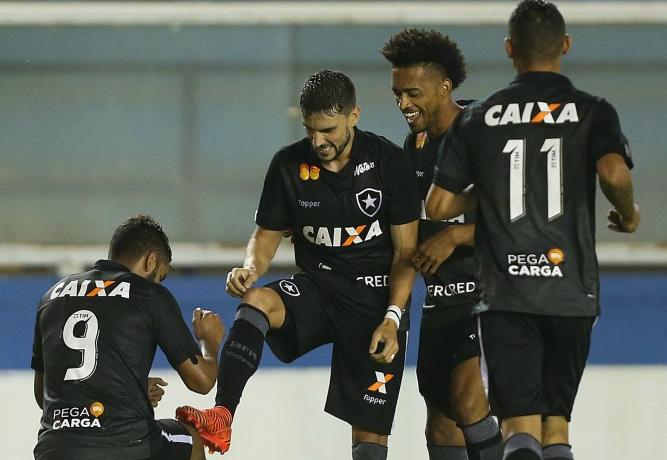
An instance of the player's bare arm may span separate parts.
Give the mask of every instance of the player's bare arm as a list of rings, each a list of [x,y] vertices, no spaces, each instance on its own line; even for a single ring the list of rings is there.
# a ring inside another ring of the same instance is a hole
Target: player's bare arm
[[[394,248],[394,252],[389,279],[389,305],[397,306],[402,310],[406,305],[411,293],[416,273],[412,266],[412,260],[417,244],[418,220],[402,225],[391,225],[391,235]],[[399,350],[397,337],[397,333],[400,317],[397,317],[398,321],[385,317],[372,336],[369,352],[374,360],[380,363],[391,363]],[[379,343],[385,344],[378,352]],[[387,315],[396,314],[388,311]]]
[[[474,224],[461,225],[451,226],[438,232],[419,245],[412,260],[413,266],[417,271],[427,274],[434,274],[440,265],[451,256],[457,246],[474,246]]]
[[[465,191],[459,194],[455,194],[433,183],[430,188],[425,203],[427,217],[433,220],[444,220],[456,217],[464,213],[472,197],[472,191]]]
[[[201,394],[206,394],[211,390],[216,381],[218,369],[218,356],[221,343],[224,333],[224,327],[218,315],[210,311],[197,308],[193,312],[193,326],[195,338],[199,341],[201,347],[202,355],[197,357],[196,362],[189,359],[180,364],[176,369],[188,389]]]
[[[609,221],[608,228],[613,231],[631,233],[635,231],[639,225],[640,219],[639,207],[634,203],[633,185],[630,171],[625,160],[620,154],[614,153],[610,153],[600,158],[597,162],[596,166],[600,185],[603,192],[614,208],[610,210],[607,217]]]
[[[40,409],[44,408],[43,407],[43,402],[44,380],[44,372],[34,371],[34,397],[36,402]]]
[[[161,387],[168,385],[168,382],[163,379],[159,377],[148,377],[147,394],[152,407],[157,407],[162,398],[166,391]]]
[[[269,230],[258,226],[250,238],[246,250],[243,267],[235,267],[227,275],[226,289],[229,294],[235,297],[242,297],[252,286],[257,280],[261,276],[268,270],[283,236],[285,232]]]

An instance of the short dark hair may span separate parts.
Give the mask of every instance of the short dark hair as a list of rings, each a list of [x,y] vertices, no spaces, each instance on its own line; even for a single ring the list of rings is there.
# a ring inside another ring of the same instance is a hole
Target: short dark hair
[[[447,78],[451,80],[454,90],[466,79],[465,59],[456,42],[436,30],[413,29],[403,29],[388,40],[380,52],[393,66],[398,68],[416,65],[432,65],[445,74]]]
[[[543,0],[522,0],[513,11],[510,17],[508,26],[509,36],[512,41],[513,52],[520,61],[539,62],[556,58],[562,53],[563,40],[566,32],[564,19],[554,3]]]
[[[328,70],[321,70],[308,78],[304,84],[300,96],[300,106],[303,116],[307,117],[313,114],[322,112],[332,116],[338,113],[348,115],[356,105],[356,94],[354,85],[349,77],[340,72]]]
[[[147,215],[138,215],[128,219],[116,228],[110,242],[108,256],[110,260],[115,260],[122,259],[130,261],[136,261],[148,252],[156,251],[161,259],[171,262],[172,254],[168,238],[160,224]]]

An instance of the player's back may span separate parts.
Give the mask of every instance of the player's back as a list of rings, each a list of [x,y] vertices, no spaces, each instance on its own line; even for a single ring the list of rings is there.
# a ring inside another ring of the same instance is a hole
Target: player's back
[[[479,192],[478,222],[476,243],[482,271],[484,301],[493,309],[557,315],[592,316],[598,313],[598,269],[595,251],[595,219],[594,210],[596,161],[601,155],[611,152],[625,153],[627,146],[615,140],[623,139],[615,111],[606,101],[577,90],[564,75],[546,72],[531,72],[519,75],[509,87],[470,107],[457,122],[469,155],[469,173]],[[448,155],[449,142],[444,151]]]
[[[66,446],[73,453],[98,452],[104,448],[109,449],[107,458],[145,458],[150,452],[154,438],[153,411],[146,394],[147,379],[158,343],[162,346],[165,337],[159,337],[160,321],[172,320],[158,309],[168,310],[176,304],[166,289],[129,272],[124,266],[108,261],[99,261],[90,271],[68,277],[53,286],[45,295],[39,307],[32,368],[44,372],[44,406],[40,439],[35,452]]]

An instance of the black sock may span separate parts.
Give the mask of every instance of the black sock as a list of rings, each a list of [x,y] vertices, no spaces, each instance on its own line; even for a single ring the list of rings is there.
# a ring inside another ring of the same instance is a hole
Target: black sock
[[[352,447],[352,460],[386,460],[387,456],[388,448],[384,446],[378,444],[365,442],[360,442]]]
[[[564,443],[560,443],[556,444],[551,444],[543,447],[543,456],[544,460],[574,460],[573,454],[571,450],[571,445]]]
[[[217,384],[216,405],[226,407],[233,415],[239,403],[244,388],[247,382],[257,369],[261,358],[265,335],[269,328],[269,321],[266,315],[258,309],[248,304],[241,304],[237,311],[236,317],[228,336],[227,340],[223,346],[219,364]]]
[[[459,425],[464,435],[469,460],[501,460],[503,455],[502,436],[497,423],[490,414],[481,420],[470,425]]]
[[[542,447],[539,441],[531,435],[527,433],[517,433],[507,439],[504,445],[504,453],[503,460],[542,460]]]
[[[427,448],[429,456],[429,460],[468,460],[468,455],[466,451],[466,447],[450,446],[442,446],[430,444],[427,444]]]

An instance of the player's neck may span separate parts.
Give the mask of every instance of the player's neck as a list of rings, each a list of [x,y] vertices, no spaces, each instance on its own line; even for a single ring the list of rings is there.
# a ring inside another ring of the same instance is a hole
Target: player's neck
[[[343,169],[347,165],[351,158],[352,148],[355,136],[355,130],[351,128],[350,133],[350,138],[343,152],[335,159],[325,163],[322,163],[322,167],[332,172],[337,173]]]
[[[439,137],[447,131],[454,121],[462,109],[463,108],[450,98],[443,108],[439,111],[439,115],[433,124],[433,125],[426,129],[428,135],[431,139]]]
[[[524,63],[519,61],[515,61],[515,67],[518,74],[529,72],[547,72],[560,73],[561,69],[561,59],[542,62],[534,62]]]

